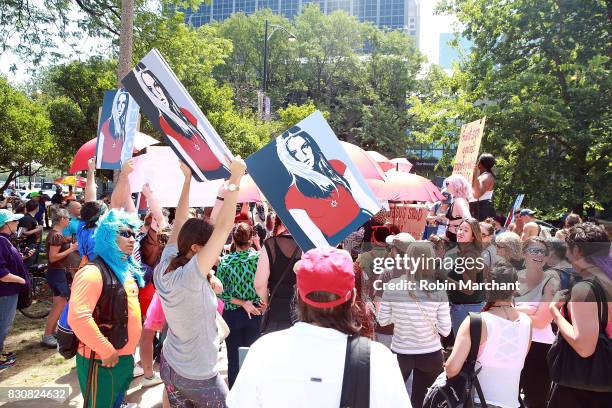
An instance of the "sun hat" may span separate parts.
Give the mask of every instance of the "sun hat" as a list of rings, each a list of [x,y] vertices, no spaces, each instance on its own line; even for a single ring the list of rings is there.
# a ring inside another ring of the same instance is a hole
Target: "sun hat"
[[[297,286],[299,295],[302,301],[311,306],[317,308],[331,308],[346,302],[351,299],[352,294],[355,284],[355,278],[352,259],[350,255],[347,251],[331,247],[324,248],[315,248],[310,250],[303,254],[301,260],[297,262],[294,268],[296,275]],[[328,292],[338,295],[338,299],[326,302],[319,302],[306,297],[313,292]]]
[[[6,223],[19,220],[25,215],[21,214],[16,214],[8,210],[4,209],[3,209],[1,210],[0,211],[0,228],[4,226]]]

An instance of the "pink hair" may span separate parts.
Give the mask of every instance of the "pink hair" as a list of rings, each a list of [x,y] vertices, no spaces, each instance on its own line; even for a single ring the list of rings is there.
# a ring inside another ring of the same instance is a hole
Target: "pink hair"
[[[467,181],[465,177],[459,174],[453,174],[446,179],[444,183],[447,189],[453,196],[454,199],[459,197],[464,198],[468,200],[473,197],[472,188],[468,181]]]

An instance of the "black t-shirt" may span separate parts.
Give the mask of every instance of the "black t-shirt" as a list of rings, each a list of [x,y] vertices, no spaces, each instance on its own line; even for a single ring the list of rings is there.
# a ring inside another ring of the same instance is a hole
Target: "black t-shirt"
[[[38,227],[38,223],[35,218],[30,215],[31,214],[27,214],[22,218],[21,218],[18,224],[18,228],[22,228],[26,231],[30,231]],[[33,234],[27,237],[26,237],[23,244],[29,247],[34,247],[38,240],[37,234]]]
[[[60,193],[55,193],[51,199],[51,203],[54,204],[62,204],[62,203],[64,199],[63,195]]]

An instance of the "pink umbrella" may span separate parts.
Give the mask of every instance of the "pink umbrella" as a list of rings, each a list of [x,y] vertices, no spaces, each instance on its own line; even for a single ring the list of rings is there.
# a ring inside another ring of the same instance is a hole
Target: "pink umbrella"
[[[240,189],[238,195],[238,202],[242,203],[253,202],[263,202],[264,199],[254,181],[250,175],[245,175],[247,176],[242,177],[240,184]]]
[[[357,167],[364,178],[369,179],[373,179],[384,180],[384,173],[380,166],[361,148],[353,144],[347,142],[341,141],[342,146],[350,158]]]
[[[397,171],[409,173],[411,169],[413,166],[407,159],[403,158],[395,158],[390,160],[392,164],[391,170],[392,169],[394,169]],[[389,169],[388,169],[384,171],[387,171],[391,169]]]
[[[376,162],[381,168],[383,171],[387,171],[395,167],[395,165],[385,156],[375,151],[367,151],[366,153],[368,154],[370,158]]]
[[[437,187],[432,182],[425,178],[412,173],[396,172],[387,172],[387,177],[384,181],[368,179],[366,181],[372,190],[376,197],[382,200],[399,201],[409,201],[432,202],[445,199],[444,198]]]
[[[87,164],[89,160],[95,156],[97,143],[97,138],[94,138],[82,145],[78,150],[74,157],[70,168],[69,173],[73,174],[79,171],[83,171],[87,170]],[[136,132],[134,143],[134,152],[138,152],[148,146],[159,143],[159,141],[141,132]]]

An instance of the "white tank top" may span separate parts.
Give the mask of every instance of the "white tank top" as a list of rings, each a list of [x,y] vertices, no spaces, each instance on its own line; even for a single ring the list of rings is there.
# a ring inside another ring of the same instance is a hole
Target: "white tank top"
[[[480,348],[477,366],[483,367],[477,376],[487,403],[505,408],[516,408],[520,406],[518,399],[520,376],[528,349],[531,320],[526,314],[520,312],[518,320],[510,321],[487,312],[483,312],[481,316],[487,331],[487,340]],[[475,401],[480,402],[476,394]]]
[[[556,277],[556,273],[551,270],[546,271],[542,280],[538,285],[527,292],[523,295],[514,298],[517,306],[528,307],[537,310],[537,309],[542,301],[544,286],[552,279]],[[552,344],[556,337],[552,329],[551,323],[545,327],[540,329],[534,327],[532,330],[532,341],[545,344]],[[542,307],[548,307],[548,304],[547,304]]]

